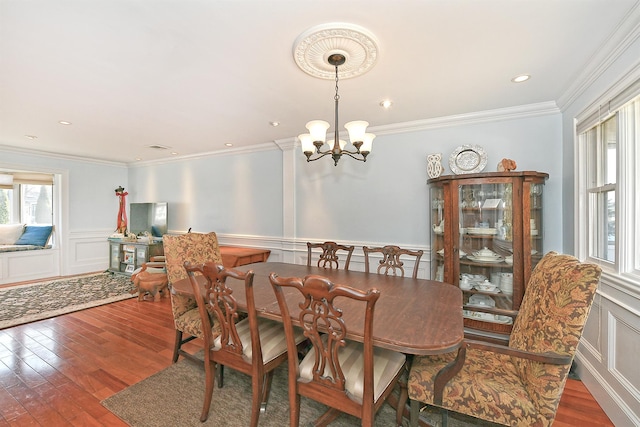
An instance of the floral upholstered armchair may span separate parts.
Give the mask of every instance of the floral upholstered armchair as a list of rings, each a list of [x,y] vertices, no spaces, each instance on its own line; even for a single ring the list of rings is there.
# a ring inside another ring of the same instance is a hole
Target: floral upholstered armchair
[[[601,272],[598,266],[579,262],[575,257],[549,252],[536,266],[526,289],[523,301],[515,321],[508,346],[466,340],[458,352],[440,356],[415,357],[411,368],[408,384],[408,394],[411,401],[411,426],[417,425],[420,402],[443,408],[443,425],[446,425],[447,409],[499,424],[517,426],[548,426],[552,424],[577,346],[594,299]]]
[[[199,264],[211,261],[222,264],[222,259],[216,234],[212,232],[207,234],[197,233],[190,233],[175,236],[167,235],[163,236],[164,253],[169,286],[179,280],[189,278],[183,264],[188,261],[193,264]],[[197,337],[203,338],[202,324],[196,301],[184,296],[171,293],[171,301],[176,331],[176,338],[173,356],[174,364],[180,355],[193,359],[192,355],[182,350],[181,345]],[[212,320],[214,338],[219,334],[219,324]]]

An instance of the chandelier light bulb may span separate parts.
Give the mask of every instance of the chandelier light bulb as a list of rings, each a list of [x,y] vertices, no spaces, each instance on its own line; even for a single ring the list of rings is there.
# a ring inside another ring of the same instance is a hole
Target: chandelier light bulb
[[[311,134],[306,133],[308,134],[300,134],[298,137],[301,143],[303,153],[313,153],[314,149],[313,139],[312,138]]]
[[[362,146],[360,148],[360,152],[364,154],[364,153],[368,153],[367,154],[371,152],[373,139],[377,136],[371,133],[365,133],[364,135],[363,142]]]
[[[342,151],[346,145],[346,141],[341,139],[339,139],[339,146]],[[334,139],[332,139],[328,141],[327,142],[330,148],[330,150],[333,150],[334,146]]]
[[[320,120],[314,120],[307,123],[306,127],[309,131],[313,142],[320,141],[324,143],[326,140],[326,133],[330,126],[328,122]]]
[[[345,124],[344,126],[347,130],[349,134],[349,138],[352,144],[356,142],[362,142],[366,131],[366,129],[369,124],[367,121],[352,121]]]

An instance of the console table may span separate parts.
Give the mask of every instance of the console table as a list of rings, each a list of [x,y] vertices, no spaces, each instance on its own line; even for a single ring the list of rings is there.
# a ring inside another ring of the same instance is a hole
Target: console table
[[[150,257],[163,255],[163,245],[161,241],[157,242],[126,241],[121,239],[112,239],[108,239],[110,248],[109,263],[109,271],[117,273],[122,273],[130,275],[144,263],[149,261]]]
[[[270,254],[270,250],[265,249],[244,247],[226,246],[220,246],[220,250],[224,267],[225,266],[231,268],[253,263],[258,262],[266,262]]]

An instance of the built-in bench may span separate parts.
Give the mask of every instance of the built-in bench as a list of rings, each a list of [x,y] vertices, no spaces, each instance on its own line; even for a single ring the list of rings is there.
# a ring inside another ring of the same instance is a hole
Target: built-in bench
[[[35,226],[20,224],[0,224],[0,285],[11,283],[60,276],[60,260],[59,249],[49,244],[53,230],[53,226]]]
[[[42,226],[19,224],[0,224],[0,252],[14,252],[18,251],[46,249],[51,247],[48,243],[53,230],[53,226]]]

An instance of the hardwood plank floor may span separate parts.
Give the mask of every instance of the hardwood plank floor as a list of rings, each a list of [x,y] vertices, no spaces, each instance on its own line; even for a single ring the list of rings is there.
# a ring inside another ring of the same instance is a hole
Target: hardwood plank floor
[[[135,298],[15,327],[0,330],[0,426],[104,426],[115,427],[127,425],[102,406],[100,401],[165,368],[170,365],[175,334],[169,299],[164,299],[159,302],[138,302]],[[613,425],[580,381],[568,380],[556,418],[555,427],[579,426],[584,427],[600,427]],[[197,339],[184,347],[194,353],[202,344]]]

